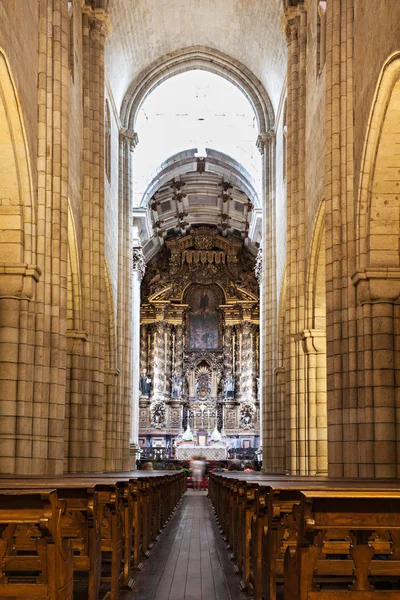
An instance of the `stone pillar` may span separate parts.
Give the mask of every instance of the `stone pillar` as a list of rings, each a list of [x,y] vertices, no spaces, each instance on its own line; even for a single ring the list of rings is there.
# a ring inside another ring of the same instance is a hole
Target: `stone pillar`
[[[33,346],[34,338],[34,317],[31,306],[35,298],[35,291],[41,272],[37,267],[13,263],[13,265],[2,265],[0,272],[0,344],[0,445],[1,452],[0,473],[28,473],[36,471],[27,455],[26,463],[23,458],[24,439],[30,443],[36,438],[32,426],[32,417],[33,357],[28,342]],[[25,354],[25,365],[20,362],[21,352]],[[57,472],[62,472],[58,464]],[[25,376],[22,381],[22,372]],[[21,346],[25,343],[25,349]]]
[[[141,337],[140,315],[141,293],[141,282],[143,278],[145,270],[145,261],[142,249],[141,247],[134,247],[132,253],[133,259],[132,294],[132,394],[130,416],[130,469],[136,469],[136,461],[140,456],[138,441],[139,425],[139,404],[140,390],[139,385],[140,381]]]
[[[305,383],[305,388],[307,400],[306,423],[307,439],[308,475],[327,475],[327,429],[326,406],[326,330],[311,329],[303,331],[301,335],[306,362],[305,367],[306,378]]]
[[[292,474],[308,474],[309,469],[307,452],[308,448],[307,441],[308,434],[306,425],[307,403],[305,388],[305,359],[301,338],[301,332],[305,327],[305,126],[307,15],[304,6],[300,3],[286,11],[288,51],[287,100],[288,129],[287,142],[287,262],[286,271],[287,283],[286,348],[285,355],[287,362],[285,370],[286,378],[287,439],[286,454],[286,470]]]
[[[275,472],[280,470],[285,463],[286,439],[286,420],[285,397],[285,388],[286,382],[284,367],[277,367],[274,369],[275,385],[275,394],[277,410],[276,423],[276,435],[273,441],[274,444],[273,459],[272,467]],[[284,469],[280,472],[284,472]]]
[[[276,155],[275,151],[276,137],[274,131],[259,135],[257,145],[262,156],[263,174],[263,194],[266,199],[263,203],[262,244],[256,263],[256,274],[260,287],[260,351],[259,380],[260,392],[259,396],[261,421],[260,432],[260,446],[263,451],[263,468],[271,472],[273,460],[274,439],[276,434],[276,415],[277,411],[274,382],[274,370],[277,360],[277,320],[276,277],[276,238],[275,234],[276,224]]]
[[[85,346],[86,352],[84,363],[84,381],[79,428],[80,449],[76,448],[81,460],[77,461],[77,471],[101,471],[104,465],[103,414],[105,403],[104,369],[105,313],[106,303],[104,269],[104,64],[104,50],[105,38],[108,31],[108,16],[105,10],[84,4],[82,8],[82,24],[83,46],[82,52],[83,70],[83,149],[82,232],[82,280],[83,328],[88,334],[88,342]]]
[[[38,56],[32,56],[32,61],[37,61],[38,107],[37,152],[37,193],[22,198],[22,189],[14,199],[8,215],[2,215],[1,224],[7,219],[11,231],[20,235],[20,243],[10,244],[0,269],[0,401],[0,472],[14,474],[59,474],[63,472],[65,397],[66,390],[67,264],[68,181],[68,87],[69,83],[68,60],[68,4],[66,0],[41,0],[37,3],[38,17]]]
[[[352,278],[357,292],[357,327],[358,349],[357,360],[358,374],[358,408],[357,412],[359,429],[358,440],[358,464],[359,476],[372,477],[398,477],[400,472],[399,462],[397,458],[400,440],[399,421],[399,395],[396,377],[399,366],[400,316],[398,301],[400,294],[400,269],[396,267],[388,268],[375,267],[356,270]]]
[[[353,76],[353,34],[354,0],[333,0],[326,3],[326,136],[325,175],[326,281],[327,392],[328,426],[328,453],[329,475],[355,477],[367,474],[359,465],[370,462],[370,445],[367,451],[364,441],[368,447],[367,422],[370,405],[360,407],[357,392],[357,356],[358,350],[356,316],[356,289],[350,279],[356,270],[356,258],[354,188],[354,160],[353,155],[354,131]]]
[[[133,249],[138,243],[133,240],[132,208],[133,204],[132,179],[132,153],[138,142],[137,134],[126,129],[121,129],[119,137],[119,215],[118,227],[119,231],[118,246],[118,278],[117,323],[117,357],[120,373],[117,386],[117,419],[120,430],[115,432],[115,436],[119,438],[117,442],[118,446],[118,460],[119,469],[124,470],[129,469],[131,464],[130,455],[132,395],[134,386],[133,375],[134,356],[133,351],[133,321],[132,317],[134,285],[134,254]]]

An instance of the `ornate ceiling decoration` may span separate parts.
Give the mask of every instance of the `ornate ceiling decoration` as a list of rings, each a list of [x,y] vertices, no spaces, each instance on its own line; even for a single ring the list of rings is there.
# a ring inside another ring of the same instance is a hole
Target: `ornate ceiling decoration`
[[[185,236],[195,227],[203,225],[214,227],[216,232],[227,238],[233,236],[241,238],[255,256],[261,240],[261,205],[250,176],[239,164],[223,153],[207,149],[207,156],[204,161],[204,170],[199,171],[197,167],[197,158],[194,150],[183,152],[170,158],[161,168],[143,196],[141,208],[135,210],[135,216],[139,222],[140,238],[147,261],[152,259],[169,237],[178,235]],[[196,244],[212,244],[208,234],[202,241],[197,237]]]

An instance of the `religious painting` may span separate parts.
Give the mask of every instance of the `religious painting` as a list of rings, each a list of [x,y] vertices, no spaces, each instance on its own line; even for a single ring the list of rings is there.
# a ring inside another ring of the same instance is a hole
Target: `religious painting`
[[[218,303],[218,298],[216,294],[212,289],[204,287],[196,290],[192,295],[190,301],[191,310],[189,314],[190,334],[190,348],[203,350],[214,349],[218,349],[218,315],[217,311]]]

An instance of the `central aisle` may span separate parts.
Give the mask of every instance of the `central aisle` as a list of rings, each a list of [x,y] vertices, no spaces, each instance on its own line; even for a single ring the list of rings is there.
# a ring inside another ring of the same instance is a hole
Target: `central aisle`
[[[141,572],[137,574],[133,591],[124,595],[123,600],[243,600],[248,597],[241,592],[239,584],[240,577],[235,574],[222,538],[219,532],[206,492],[187,491],[177,511],[154,547]]]

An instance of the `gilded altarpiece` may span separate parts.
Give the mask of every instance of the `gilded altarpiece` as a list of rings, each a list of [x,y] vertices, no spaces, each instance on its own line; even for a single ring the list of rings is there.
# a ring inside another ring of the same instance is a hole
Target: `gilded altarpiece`
[[[213,228],[199,227],[188,235],[167,240],[164,249],[153,262],[148,264],[142,287],[140,360],[140,413],[139,436],[148,445],[163,445],[169,455],[173,455],[175,446],[189,428],[196,443],[200,435],[207,443],[217,431],[230,447],[241,447],[242,440],[254,447],[258,447],[259,431],[259,412],[258,389],[259,367],[259,288],[254,273],[255,257],[244,247],[242,239],[233,236],[226,239]]]

